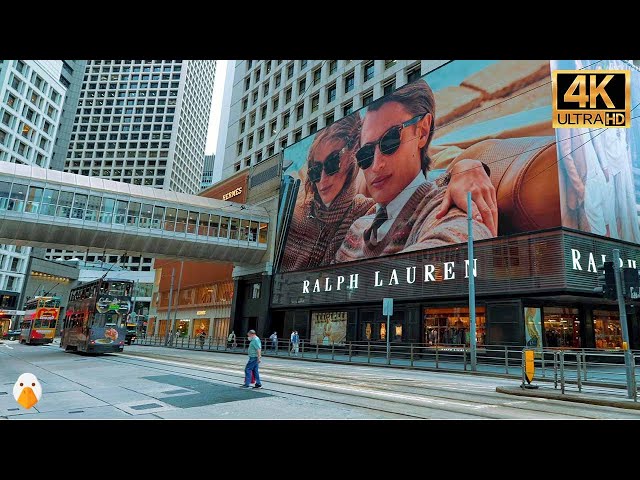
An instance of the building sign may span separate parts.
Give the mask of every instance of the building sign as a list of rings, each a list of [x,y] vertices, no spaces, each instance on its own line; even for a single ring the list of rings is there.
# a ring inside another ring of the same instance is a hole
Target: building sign
[[[200,310],[202,311],[197,311],[196,314],[199,315],[204,315],[206,314],[206,310]]]
[[[25,311],[17,310],[0,310],[0,317],[4,316],[15,315],[24,315],[25,313]]]
[[[242,186],[235,189],[224,194],[222,198],[223,200],[227,200],[231,198],[235,197],[241,194],[242,194],[243,188]]]

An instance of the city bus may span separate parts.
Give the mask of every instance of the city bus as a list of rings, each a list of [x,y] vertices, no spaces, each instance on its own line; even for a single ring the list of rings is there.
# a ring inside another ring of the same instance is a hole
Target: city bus
[[[71,290],[63,327],[60,346],[66,351],[75,351],[89,353],[101,353],[122,352],[127,334],[126,319],[132,309],[131,298],[134,282],[127,280],[110,280],[101,278],[81,285]]]
[[[24,317],[20,325],[21,332],[19,339],[20,343],[27,344],[45,344],[52,343],[55,335],[57,323],[59,318],[61,298],[56,296],[36,296],[26,302],[24,309],[25,311]]]

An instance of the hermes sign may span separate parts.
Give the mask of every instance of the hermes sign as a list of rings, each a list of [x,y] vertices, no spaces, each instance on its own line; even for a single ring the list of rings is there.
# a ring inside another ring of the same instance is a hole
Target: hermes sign
[[[223,200],[227,200],[231,198],[235,197],[241,194],[243,190],[243,187],[239,187],[237,188],[224,194],[222,198]]]

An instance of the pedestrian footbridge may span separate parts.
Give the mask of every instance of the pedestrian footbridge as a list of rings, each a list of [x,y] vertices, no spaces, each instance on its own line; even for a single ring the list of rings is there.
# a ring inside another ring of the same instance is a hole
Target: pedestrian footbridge
[[[125,254],[207,261],[228,261],[242,263],[259,263],[266,253],[269,224],[269,213],[263,208],[93,177],[84,176],[26,165],[0,162],[0,242],[51,248],[100,249],[112,254]]]

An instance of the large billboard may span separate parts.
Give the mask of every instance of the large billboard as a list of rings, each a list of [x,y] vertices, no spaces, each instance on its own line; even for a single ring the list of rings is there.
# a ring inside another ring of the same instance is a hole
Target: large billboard
[[[451,61],[450,62],[285,149],[284,154],[284,175],[279,219],[278,268],[281,273],[314,269],[364,259],[372,259],[466,242],[468,238],[466,193],[472,191],[473,236],[477,240],[561,226],[555,131],[551,125],[551,82],[549,61]]]
[[[603,70],[630,71],[631,122],[629,128],[556,128],[559,166],[560,201],[563,226],[611,238],[640,243],[640,229],[638,217],[640,192],[637,186],[640,182],[640,122],[634,118],[640,116],[640,108],[634,109],[640,101],[640,73],[629,61],[617,60],[555,60],[550,63],[553,70]]]

